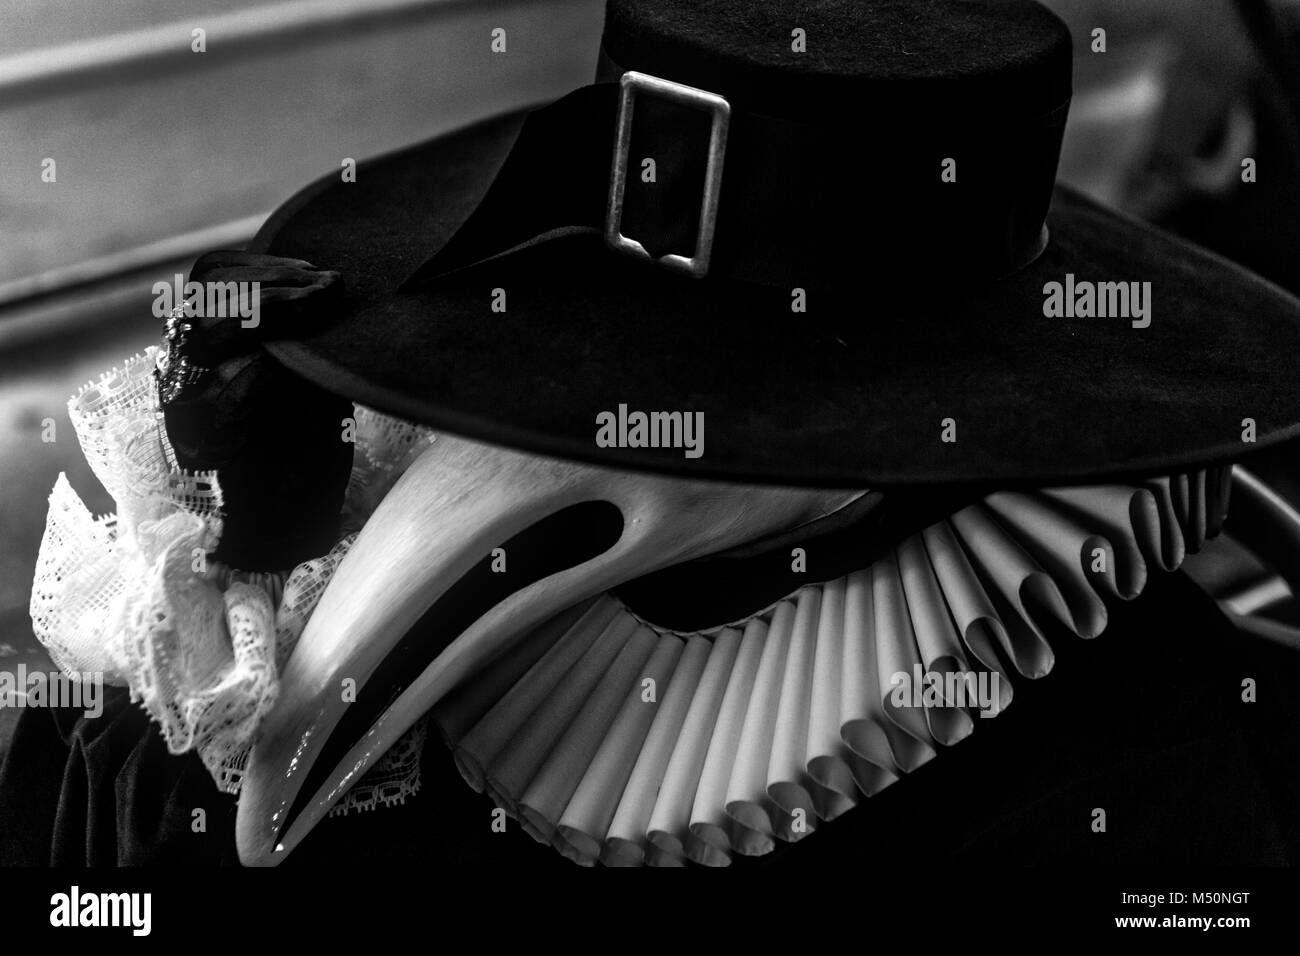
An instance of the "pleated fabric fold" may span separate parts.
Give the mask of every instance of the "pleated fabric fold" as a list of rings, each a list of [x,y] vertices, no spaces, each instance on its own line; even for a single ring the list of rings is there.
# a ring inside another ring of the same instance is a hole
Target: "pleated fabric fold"
[[[727,865],[735,855],[762,855],[782,841],[797,841],[958,743],[1013,703],[1013,679],[1043,677],[1054,665],[1053,641],[1096,638],[1106,628],[1108,604],[1138,597],[1152,572],[1172,571],[1222,528],[1232,477],[1225,467],[1125,485],[997,493],[904,540],[872,565],[832,581],[807,585],[757,616],[703,633],[671,633],[639,619],[612,595],[603,595],[556,616],[442,701],[432,713],[468,785],[486,793],[530,834],[580,865]]]

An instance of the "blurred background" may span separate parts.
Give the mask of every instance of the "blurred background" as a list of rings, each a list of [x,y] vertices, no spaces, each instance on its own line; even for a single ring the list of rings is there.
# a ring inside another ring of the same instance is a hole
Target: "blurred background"
[[[114,0],[3,0],[0,4],[0,667],[43,660],[31,636],[26,606],[50,488],[62,470],[94,512],[114,508],[84,464],[67,418],[65,401],[79,386],[158,339],[160,328],[150,309],[153,283],[184,272],[202,250],[240,247],[273,209],[304,184],[340,169],[343,160],[372,157],[516,107],[548,101],[590,80],[594,73],[604,0]],[[1300,0],[1046,0],[1070,25],[1075,41],[1075,92],[1059,175],[1106,204],[1184,234],[1300,295]],[[1192,572],[1221,597],[1280,621],[1300,624],[1300,612],[1284,583],[1229,539],[1201,555]],[[1253,465],[1294,502],[1300,501],[1300,454],[1294,446],[1270,452]],[[506,30],[507,55],[483,56],[495,28]],[[1242,156],[1256,159],[1257,182],[1241,182]],[[16,711],[0,709],[0,752]],[[1106,30],[1106,52],[1094,52],[1093,30]],[[54,420],[56,441],[42,441],[46,420]]]

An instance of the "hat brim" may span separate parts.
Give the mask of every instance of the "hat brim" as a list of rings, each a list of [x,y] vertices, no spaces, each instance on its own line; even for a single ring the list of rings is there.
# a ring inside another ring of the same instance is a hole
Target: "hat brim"
[[[425,292],[398,292],[402,280],[445,243],[478,202],[510,147],[523,114],[512,114],[363,165],[354,184],[332,178],[311,185],[271,217],[251,248],[341,271],[348,286],[339,314],[306,336],[267,345],[281,362],[313,382],[369,406],[481,441],[610,466],[735,481],[831,487],[985,483],[1007,485],[1109,480],[1221,462],[1300,433],[1300,301],[1226,260],[1059,188],[1048,221],[1050,240],[1039,259],[1006,279],[962,285],[937,269],[924,284],[876,273],[865,254],[861,272],[833,291],[806,290],[807,313],[794,313],[790,290],[700,282],[609,251],[594,233],[553,240],[459,271]],[[627,410],[703,413],[703,455],[689,458],[682,448],[600,447],[597,414]],[[1045,286],[1069,275],[1081,282],[1149,283],[1149,326],[1127,316],[1069,318],[1044,315]]]

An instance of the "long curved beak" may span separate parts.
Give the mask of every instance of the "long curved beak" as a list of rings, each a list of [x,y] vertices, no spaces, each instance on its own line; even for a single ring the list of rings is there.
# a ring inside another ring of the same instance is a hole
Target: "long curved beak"
[[[281,676],[280,695],[251,752],[238,809],[237,846],[245,865],[272,865],[281,862],[378,757],[455,685],[557,612],[633,578],[818,519],[857,499],[863,492],[741,486],[634,474],[533,456],[443,436],[412,464],[368,521],[327,588]],[[562,515],[602,525],[609,533],[591,536],[599,553],[579,553],[552,520]],[[494,562],[501,575],[485,590],[494,604],[476,606],[468,592]],[[524,558],[511,561],[516,543]]]

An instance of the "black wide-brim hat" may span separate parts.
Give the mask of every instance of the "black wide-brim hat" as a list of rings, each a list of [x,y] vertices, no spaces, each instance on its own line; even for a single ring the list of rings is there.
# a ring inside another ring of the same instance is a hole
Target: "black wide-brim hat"
[[[1055,15],[1029,0],[783,3],[610,0],[603,41],[601,75],[610,77],[536,111],[511,114],[358,166],[355,183],[334,174],[306,188],[269,218],[250,250],[305,260],[343,275],[345,292],[303,335],[268,343],[271,354],[303,377],[354,401],[477,440],[606,465],[747,482],[853,487],[953,483],[1028,484],[1109,479],[1222,461],[1300,432],[1300,303],[1273,285],[1209,253],[1053,185],[1070,93],[1071,36]],[[703,453],[596,441],[600,422],[659,411],[704,416]]]

